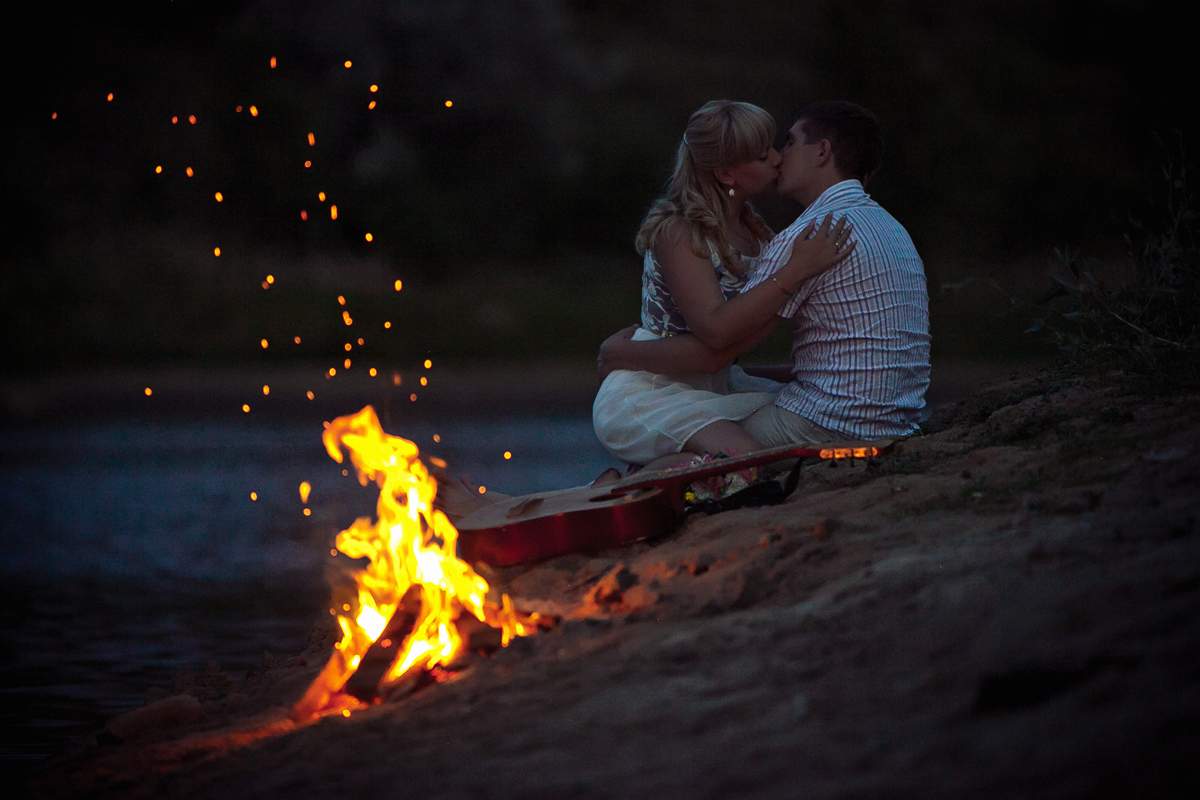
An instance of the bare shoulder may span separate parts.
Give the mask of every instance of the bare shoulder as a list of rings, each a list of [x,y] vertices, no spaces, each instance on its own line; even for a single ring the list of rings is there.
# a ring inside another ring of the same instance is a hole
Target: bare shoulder
[[[690,227],[685,220],[680,217],[674,217],[664,225],[660,231],[653,247],[654,255],[660,265],[703,260],[692,251]]]

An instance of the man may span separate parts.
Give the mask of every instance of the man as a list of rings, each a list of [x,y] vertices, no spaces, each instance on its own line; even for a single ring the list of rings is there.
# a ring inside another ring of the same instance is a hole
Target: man
[[[794,328],[790,378],[774,404],[762,408],[742,424],[762,446],[839,440],[896,438],[917,432],[930,375],[928,298],[922,262],[904,228],[866,194],[864,187],[881,164],[882,136],[874,114],[853,103],[838,101],[811,104],[801,109],[782,150],[777,191],[805,207],[803,213],[765,248],[744,291],[768,280],[786,262],[795,239],[811,221],[832,213],[853,223],[856,249],[843,263],[805,283],[779,312],[779,317],[792,320]],[[658,372],[715,371],[739,355],[734,350],[715,353],[687,334],[653,342],[633,342],[616,335],[604,343],[601,355],[602,368],[645,369]]]

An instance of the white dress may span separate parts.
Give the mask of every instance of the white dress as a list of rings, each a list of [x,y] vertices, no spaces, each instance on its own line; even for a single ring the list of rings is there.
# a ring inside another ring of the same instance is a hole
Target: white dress
[[[762,407],[773,403],[782,384],[766,379],[749,376],[735,365],[711,374],[704,373],[663,375],[642,371],[618,370],[607,375],[596,396],[593,407],[593,423],[596,434],[602,445],[617,458],[629,463],[645,464],[659,457],[680,452],[688,440],[701,429],[718,420],[742,421]],[[646,251],[643,265],[641,326],[634,333],[633,340],[651,340],[689,331],[671,296],[651,251]],[[710,244],[710,258],[726,301],[736,295],[746,280],[726,268]]]

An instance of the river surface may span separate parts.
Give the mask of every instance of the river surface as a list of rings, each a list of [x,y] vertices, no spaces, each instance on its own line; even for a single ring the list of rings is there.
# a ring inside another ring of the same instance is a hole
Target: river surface
[[[234,673],[261,665],[266,654],[293,655],[303,650],[331,595],[325,573],[335,533],[361,515],[372,515],[377,489],[362,487],[323,451],[320,422],[261,424],[248,417],[231,421],[189,421],[185,419],[103,420],[65,427],[28,427],[6,431],[0,439],[0,500],[3,504],[3,598],[6,616],[2,681],[5,768],[22,774],[101,729],[105,720],[172,689],[180,673],[213,668]],[[455,473],[504,492],[523,493],[583,484],[614,463],[595,440],[587,417],[540,415],[489,417],[477,416],[413,422],[391,431],[444,458]],[[312,482],[311,517],[303,517],[298,484]]]

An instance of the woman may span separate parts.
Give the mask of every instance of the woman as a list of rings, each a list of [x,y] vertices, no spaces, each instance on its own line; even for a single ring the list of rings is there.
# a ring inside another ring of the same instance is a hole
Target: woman
[[[776,313],[805,280],[835,265],[854,249],[844,221],[833,227],[829,217],[813,238],[799,237],[789,262],[772,280],[740,294],[754,259],[773,233],[748,201],[774,185],[781,157],[772,145],[775,134],[774,120],[765,110],[745,102],[722,100],[708,102],[690,116],[664,196],[653,202],[636,237],[636,249],[643,258],[641,326],[633,338],[650,339],[690,332],[713,350],[743,349],[769,331]],[[712,374],[660,375],[642,371],[616,370],[604,379],[593,405],[593,424],[599,440],[615,457],[633,464],[665,466],[705,454],[733,455],[758,449],[760,445],[736,423],[773,401],[777,383],[751,378],[735,366]]]

